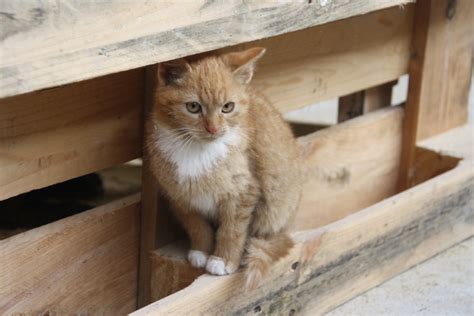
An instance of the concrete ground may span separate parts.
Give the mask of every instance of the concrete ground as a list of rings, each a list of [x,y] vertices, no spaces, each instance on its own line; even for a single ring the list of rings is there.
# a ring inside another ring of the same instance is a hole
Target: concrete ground
[[[400,316],[404,315],[431,316],[459,316],[463,315],[470,316],[474,315],[474,238],[471,238],[414,267],[379,286],[349,301],[327,314],[327,316],[365,315],[370,316],[375,315]]]

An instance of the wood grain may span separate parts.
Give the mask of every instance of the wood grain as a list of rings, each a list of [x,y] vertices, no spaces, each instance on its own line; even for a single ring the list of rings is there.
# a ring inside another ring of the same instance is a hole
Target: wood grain
[[[397,177],[399,165],[403,116],[403,109],[399,107],[388,107],[300,138],[300,143],[304,149],[307,179],[303,191],[303,196],[294,226],[296,231],[322,226],[341,218],[353,212],[369,206],[395,194],[397,189]]]
[[[181,237],[182,230],[169,209],[167,201],[160,192],[157,182],[150,169],[149,160],[149,152],[148,148],[144,148],[143,155],[142,178],[142,192],[140,242],[139,290],[138,295],[138,306],[144,306],[150,303],[151,296],[150,291],[150,279],[152,279],[151,271],[150,252],[156,249],[172,242]],[[146,67],[146,98],[144,110],[146,116],[148,116],[152,107],[155,103],[155,95],[157,84],[157,73],[158,69],[157,65]],[[146,120],[144,130],[144,139],[153,129],[151,120]]]
[[[417,52],[418,56],[426,65],[421,75],[422,84],[420,94],[420,109],[417,133],[417,140],[425,139],[455,127],[464,125],[467,121],[468,115],[468,99],[472,70],[474,39],[474,2],[470,0],[460,0],[454,1],[443,0],[431,2],[429,27],[426,40],[426,50],[422,58],[423,52]]]
[[[299,0],[295,1],[211,1],[203,0],[182,2],[144,1],[125,2],[121,1],[90,2],[76,1],[59,2],[50,0],[40,2],[20,1],[0,1],[0,17],[2,25],[0,36],[0,98],[87,79],[228,46],[294,31],[406,3],[411,0],[333,0],[323,7],[318,1]]]
[[[103,169],[141,156],[142,119],[144,75],[141,69],[103,77],[75,84],[0,100],[0,200],[88,173]]]
[[[189,285],[198,277],[206,272],[203,269],[192,267],[187,260],[187,250],[189,249],[189,245],[183,241],[178,241],[156,250],[152,251],[150,255],[151,259],[151,263],[150,292],[151,302],[157,301],[182,289]]]
[[[474,171],[469,164],[460,164],[457,168],[408,190],[327,226],[294,234],[296,245],[289,256],[280,261],[273,267],[267,280],[258,288],[251,292],[244,291],[242,273],[224,277],[203,275],[186,288],[176,293],[133,313],[133,316],[175,314],[251,314],[259,312],[265,314],[298,314],[321,315],[348,300],[460,241],[474,235]]]
[[[63,315],[83,314],[94,315],[123,315],[136,309],[139,224],[139,195],[134,195],[85,212],[14,236],[0,241],[0,314],[5,315],[21,314],[36,315],[52,314]]]
[[[230,51],[243,49],[255,46],[267,47],[267,53],[258,64],[253,84],[260,90],[283,112],[292,110],[321,101],[334,98],[386,83],[397,79],[408,72],[410,43],[413,21],[413,5],[407,5],[404,9],[392,8],[315,27],[275,37],[227,48],[221,51]]]
[[[404,130],[399,189],[402,190],[414,184],[414,174],[413,165],[415,157],[415,147],[417,141],[463,124],[467,121],[467,111],[469,87],[471,78],[472,64],[472,49],[474,42],[474,2],[469,0],[451,1],[443,0],[439,1],[421,0],[416,3],[415,24],[412,42],[412,57],[410,62],[409,71],[410,78],[406,106],[406,118]],[[457,6],[451,11],[447,10],[449,4]]]

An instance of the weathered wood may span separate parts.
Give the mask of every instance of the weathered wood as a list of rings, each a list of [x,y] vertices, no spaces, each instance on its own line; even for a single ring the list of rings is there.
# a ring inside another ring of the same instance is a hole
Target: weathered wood
[[[414,34],[412,42],[413,50],[409,68],[410,81],[406,106],[406,118],[404,130],[399,189],[402,190],[414,184],[414,174],[413,165],[415,157],[415,151],[416,141],[439,133],[463,124],[467,121],[467,105],[472,66],[472,49],[474,42],[474,2],[469,0],[451,1],[444,0],[440,1],[420,0],[416,5]]]
[[[466,123],[468,118],[468,100],[472,70],[474,39],[474,1],[468,0],[459,0],[455,1],[449,0],[431,0],[429,27],[425,52],[416,52],[421,60],[426,66],[421,74],[420,109],[417,132],[417,139],[422,140]]]
[[[22,193],[128,161],[141,155],[141,143],[143,91],[143,70],[134,70],[125,73],[107,76],[75,84],[0,100],[0,200]]]
[[[2,26],[0,36],[0,97],[5,97],[91,78],[210,50],[281,34],[409,2],[411,0],[360,0],[356,1],[336,0],[328,1],[324,7],[317,1],[274,1],[270,0],[249,2],[245,1],[209,1],[203,0],[182,2],[136,1],[129,2],[113,1],[86,3],[79,1],[60,2],[50,0],[41,2],[19,1],[0,1],[0,15]]]
[[[293,236],[297,244],[290,254],[274,266],[265,282],[254,291],[246,292],[243,288],[242,272],[226,277],[202,276],[186,288],[176,293],[135,312],[133,316],[175,314],[252,314],[258,312],[266,314],[292,314],[296,312],[313,315],[320,315],[456,243],[474,234],[474,169],[467,164],[460,164],[457,168],[415,187],[336,222],[318,229],[297,233]]]
[[[139,195],[134,195],[85,212],[14,236],[0,241],[0,314],[7,315],[26,314],[30,315],[49,314],[67,315],[78,314],[105,315],[123,315],[136,309],[139,221]]]
[[[205,272],[205,270],[193,267],[189,264],[186,257],[189,246],[188,244],[180,241],[168,245],[152,252],[151,253],[151,269],[150,288],[151,303],[172,294],[184,288],[192,283],[196,279]]]
[[[413,5],[408,5],[404,9],[392,8],[311,28],[288,34],[227,48],[223,51],[243,49],[255,46],[267,47],[266,54],[259,63],[253,83],[260,90],[283,112],[285,112],[321,101],[326,100],[392,81],[407,73],[413,18]],[[376,102],[372,96],[372,89],[368,90],[366,100],[367,104]],[[388,88],[373,88],[374,95],[387,93]],[[387,106],[391,103],[380,99],[380,104]]]
[[[138,306],[143,306],[149,303],[150,295],[150,263],[149,252],[157,247],[156,243],[157,227],[157,215],[159,204],[158,189],[156,180],[150,171],[148,155],[148,150],[146,147],[143,152],[142,179],[142,197],[140,219],[140,250],[139,273],[138,296]],[[144,112],[145,119],[144,138],[146,138],[152,127],[147,119],[154,103],[155,94],[157,82],[157,75],[158,67],[154,65],[146,68],[146,82]],[[166,223],[163,223],[163,227],[166,227]]]
[[[154,177],[150,169],[148,148],[145,148],[143,152],[142,182],[141,225],[139,279],[138,306],[144,306],[149,303],[151,298],[150,289],[151,269],[150,252],[175,240],[180,236],[181,229],[172,215],[168,207],[165,199],[160,195],[157,181]],[[146,68],[146,88],[145,116],[149,115],[150,111],[154,104],[157,81],[157,75],[158,67],[155,65]],[[146,120],[144,131],[144,138],[153,128],[151,120]]]
[[[300,138],[299,140],[304,149],[307,179],[303,191],[303,196],[294,226],[296,230],[300,230],[320,227],[395,194],[397,189],[397,177],[399,165],[403,116],[403,109],[399,107],[391,107],[382,109],[337,125]]]
[[[392,81],[387,83],[345,96],[339,98],[338,111],[338,122],[342,122],[367,113],[372,112],[378,109],[392,105],[391,104],[392,89],[397,81]]]

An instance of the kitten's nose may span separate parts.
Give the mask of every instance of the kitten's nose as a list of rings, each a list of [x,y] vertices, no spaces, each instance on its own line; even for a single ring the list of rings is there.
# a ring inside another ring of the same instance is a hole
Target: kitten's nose
[[[217,133],[217,128],[213,126],[206,126],[206,130],[207,130],[209,134],[213,135]]]

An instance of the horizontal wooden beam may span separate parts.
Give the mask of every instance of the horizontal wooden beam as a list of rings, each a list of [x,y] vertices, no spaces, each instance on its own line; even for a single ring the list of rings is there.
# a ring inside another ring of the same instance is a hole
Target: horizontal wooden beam
[[[407,73],[410,56],[410,42],[413,26],[413,5],[408,5],[401,9],[397,7],[379,11],[275,37],[227,48],[223,51],[237,50],[255,46],[267,47],[266,54],[259,63],[252,83],[261,91],[283,112],[285,112],[322,101],[327,100],[393,81]],[[390,100],[382,106],[391,105]],[[367,96],[368,102],[370,97],[369,92]]]
[[[0,36],[0,97],[10,96],[87,79],[228,46],[294,31],[410,2],[412,0],[366,0],[348,1],[344,0],[320,1],[274,1],[270,0],[249,2],[245,1],[208,1],[204,0],[181,2],[139,1],[128,2],[110,1],[90,4],[79,1],[58,2],[53,0],[40,2],[18,1],[0,1],[2,29]]]
[[[474,169],[467,162],[446,173],[334,223],[317,229],[295,233],[296,245],[289,256],[279,261],[272,269],[265,282],[255,290],[249,292],[244,290],[242,272],[224,277],[204,275],[184,289],[133,313],[133,316],[175,314],[241,314],[252,313],[275,314],[293,314],[297,312],[313,315],[321,315],[348,300],[460,241],[474,234]]]
[[[84,314],[102,315],[107,314],[122,315],[130,312],[136,309],[139,224],[139,195],[134,195],[47,225],[27,231],[0,241],[0,314],[7,315],[65,314],[69,315]]]
[[[142,118],[144,91],[144,70],[134,70],[117,74],[56,88],[13,97],[0,100],[0,200],[35,189],[46,186],[88,173],[103,169],[141,156]]]

